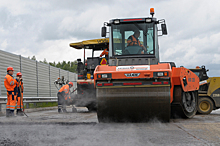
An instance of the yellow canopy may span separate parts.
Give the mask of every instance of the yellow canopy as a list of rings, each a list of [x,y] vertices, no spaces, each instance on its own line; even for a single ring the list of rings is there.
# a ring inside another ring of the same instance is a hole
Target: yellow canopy
[[[81,48],[89,49],[98,50],[102,50],[106,48],[109,43],[109,38],[103,38],[99,39],[95,39],[82,41],[83,42],[70,43],[70,47],[72,47],[76,49],[83,49]],[[121,43],[122,40],[117,38],[114,38],[114,43]],[[125,39],[125,42],[127,42],[127,39]],[[142,42],[141,42],[142,44],[144,43]]]
[[[109,42],[109,38],[102,38],[100,39],[96,39],[81,41],[83,42],[70,43],[70,47],[72,47],[78,49],[83,49],[81,48],[90,49],[95,49],[99,50],[100,47],[100,49],[106,46]]]

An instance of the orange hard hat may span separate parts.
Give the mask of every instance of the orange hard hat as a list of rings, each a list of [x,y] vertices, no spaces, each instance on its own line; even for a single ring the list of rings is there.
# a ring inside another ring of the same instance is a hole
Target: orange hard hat
[[[23,73],[19,72],[15,75],[18,76],[22,76],[22,74]]]
[[[13,67],[9,67],[8,66],[7,71],[14,71]]]
[[[72,85],[73,87],[73,82],[69,82],[68,85]]]

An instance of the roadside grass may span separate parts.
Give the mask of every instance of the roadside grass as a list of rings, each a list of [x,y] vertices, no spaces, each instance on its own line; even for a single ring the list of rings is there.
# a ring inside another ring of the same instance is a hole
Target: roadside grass
[[[29,103],[29,108],[38,108],[49,107],[58,106],[58,103],[56,102],[53,102],[49,103]],[[26,107],[26,103],[24,107],[25,109]]]

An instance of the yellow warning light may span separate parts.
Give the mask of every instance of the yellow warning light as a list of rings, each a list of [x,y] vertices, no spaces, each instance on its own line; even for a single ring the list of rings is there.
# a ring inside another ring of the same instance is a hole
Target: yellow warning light
[[[153,17],[154,13],[154,8],[150,8],[150,13]]]
[[[201,67],[197,66],[196,65],[196,69],[199,69]]]

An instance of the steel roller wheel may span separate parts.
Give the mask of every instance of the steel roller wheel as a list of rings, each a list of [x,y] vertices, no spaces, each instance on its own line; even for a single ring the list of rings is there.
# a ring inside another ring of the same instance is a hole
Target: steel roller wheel
[[[171,107],[171,117],[174,118],[191,118],[196,114],[197,110],[198,97],[198,93],[196,91],[192,92],[185,92],[183,91],[181,86],[176,86],[174,92],[174,99],[173,103]]]
[[[187,118],[191,118],[196,114],[197,110],[197,97],[196,92],[183,92],[182,95],[182,106],[184,114]]]
[[[200,98],[199,101],[198,106],[199,104],[198,109],[198,113],[203,114],[210,114],[212,112],[213,108],[213,103],[209,98],[205,97],[204,98]]]

